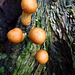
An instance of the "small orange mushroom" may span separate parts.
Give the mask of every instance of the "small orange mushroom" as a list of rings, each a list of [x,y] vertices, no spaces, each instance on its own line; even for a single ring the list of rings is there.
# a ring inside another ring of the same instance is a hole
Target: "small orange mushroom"
[[[36,12],[38,5],[37,6],[37,1],[35,0],[22,0],[21,3],[21,7],[23,11],[22,12],[21,23],[26,26],[30,24],[31,22],[31,17],[32,13]]]
[[[19,43],[23,41],[25,37],[25,35],[20,28],[15,28],[11,30],[7,33],[7,37],[8,39],[11,43],[15,43],[15,44]]]
[[[32,42],[39,45],[43,43],[44,43],[44,42],[46,38],[46,33],[42,28],[36,27],[32,29],[31,29],[29,33],[29,36]]]
[[[47,63],[49,59],[49,55],[48,55],[47,51],[46,51],[42,49],[40,50],[36,53],[36,60],[41,64],[46,64]]]

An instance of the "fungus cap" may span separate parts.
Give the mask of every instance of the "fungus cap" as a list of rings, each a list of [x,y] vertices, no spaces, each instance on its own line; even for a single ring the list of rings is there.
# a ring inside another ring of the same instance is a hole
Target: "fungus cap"
[[[21,7],[24,12],[32,14],[30,13],[32,13],[36,12],[38,5],[37,6],[37,1],[35,0],[22,0],[21,3]]]
[[[41,45],[43,42],[44,44],[44,42],[46,38],[46,33],[42,28],[36,27],[32,29],[31,29],[29,33],[29,36],[32,42],[36,44]]]
[[[21,29],[19,28],[15,28],[11,30],[7,33],[8,40],[12,43],[15,43],[16,44],[22,41],[23,39],[23,33]]]
[[[36,60],[41,64],[46,64],[47,63],[49,59],[49,55],[48,55],[47,51],[46,51],[42,49],[40,50],[36,53]]]

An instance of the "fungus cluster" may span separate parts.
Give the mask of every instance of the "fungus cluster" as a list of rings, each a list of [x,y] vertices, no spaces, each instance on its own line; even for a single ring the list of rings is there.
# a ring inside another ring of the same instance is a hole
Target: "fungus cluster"
[[[32,13],[36,12],[36,10],[38,6],[36,0],[22,0],[21,3],[22,12],[21,23],[26,26],[30,24],[31,22],[31,17]],[[38,45],[39,45],[43,44],[46,39],[46,33],[42,28],[36,27],[32,29],[31,29],[29,33],[30,40],[34,43]],[[23,41],[25,37],[25,35],[20,28],[15,28],[11,30],[7,33],[7,37],[10,42],[13,43],[17,44]],[[40,50],[36,53],[36,57],[37,61],[41,64],[43,64],[47,63],[47,62],[49,58],[49,57],[48,53],[44,50]]]

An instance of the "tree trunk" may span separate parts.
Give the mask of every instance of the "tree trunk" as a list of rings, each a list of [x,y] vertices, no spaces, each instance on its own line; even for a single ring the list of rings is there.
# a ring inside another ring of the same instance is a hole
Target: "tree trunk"
[[[75,1],[73,0],[58,0],[55,2],[52,1],[54,0],[37,0],[38,4],[38,8],[36,12],[32,16],[32,21],[30,25],[26,27],[22,25],[20,19],[21,21],[21,15],[18,19],[17,23],[15,27],[17,27],[21,28],[23,32],[27,34],[26,37],[24,41],[18,44],[13,44],[8,41],[7,42],[7,49],[6,54],[7,52],[7,57],[5,63],[5,67],[6,71],[5,71],[7,75],[72,75],[75,73],[73,72],[75,68],[73,70],[73,63],[75,60],[74,42],[74,34],[75,14],[75,7],[74,5]],[[31,40],[29,38],[29,33],[30,29],[34,28],[35,27],[40,27],[46,31],[46,41],[41,45],[37,45],[31,42]],[[44,49],[48,52],[49,56],[49,61],[44,65],[39,64],[35,58],[36,52],[40,49]]]

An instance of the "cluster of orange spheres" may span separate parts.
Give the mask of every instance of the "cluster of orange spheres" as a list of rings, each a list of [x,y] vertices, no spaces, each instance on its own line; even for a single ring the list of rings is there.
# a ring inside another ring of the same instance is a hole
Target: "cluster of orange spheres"
[[[22,24],[26,26],[30,24],[31,20],[31,13],[34,13],[35,12],[37,8],[37,4],[36,0],[22,0],[21,3],[21,7],[23,11],[22,13],[22,17],[21,20]],[[31,29],[29,33],[30,40],[34,43],[38,45],[39,45],[43,44],[46,39],[46,33],[42,28],[36,27],[32,29]],[[13,43],[17,44],[21,42],[25,39],[25,35],[20,28],[15,28],[11,30],[7,33],[7,37],[10,42]],[[41,64],[43,64],[47,63],[47,62],[49,58],[49,57],[48,53],[44,50],[40,49],[42,50],[40,50],[36,53],[36,57],[37,61]]]

